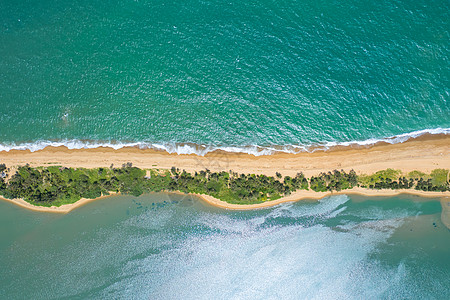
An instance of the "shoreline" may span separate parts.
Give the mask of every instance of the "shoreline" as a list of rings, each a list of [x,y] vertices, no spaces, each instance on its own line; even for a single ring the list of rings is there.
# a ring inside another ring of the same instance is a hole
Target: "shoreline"
[[[40,140],[33,142],[25,142],[17,144],[0,144],[0,151],[27,150],[33,152],[45,149],[47,147],[58,147],[63,146],[70,150],[74,150],[104,148],[110,148],[116,150],[124,148],[135,148],[143,150],[147,150],[162,151],[171,154],[192,154],[203,156],[208,153],[219,151],[257,156],[265,156],[283,153],[290,154],[296,154],[304,152],[319,152],[341,150],[347,148],[357,149],[381,145],[404,143],[408,141],[417,140],[438,139],[450,135],[450,128],[435,128],[431,129],[424,129],[396,135],[379,138],[370,138],[363,140],[355,140],[343,142],[329,142],[305,144],[277,145],[253,145],[255,144],[241,146],[231,145],[227,146],[223,145],[211,145],[188,142],[171,143],[167,142],[154,143],[141,141],[135,142],[121,142],[86,140],[71,139],[67,140]]]
[[[337,147],[331,151],[304,152],[296,154],[279,153],[265,156],[256,156],[248,154],[219,151],[210,152],[204,156],[200,156],[193,154],[172,154],[162,151],[132,147],[115,150],[111,148],[79,149],[70,150],[65,147],[50,147],[37,151],[22,150],[0,151],[0,163],[4,163],[10,167],[28,164],[33,167],[41,166],[46,167],[54,165],[59,166],[78,168],[91,168],[117,166],[130,162],[135,166],[144,169],[169,169],[174,166],[192,173],[198,171],[208,169],[214,172],[227,171],[231,170],[235,172],[247,174],[262,174],[273,177],[278,171],[284,176],[294,176],[299,172],[303,172],[306,177],[316,176],[321,172],[327,172],[335,169],[349,171],[353,169],[358,174],[372,174],[377,171],[390,168],[399,170],[405,173],[416,170],[427,173],[436,168],[450,169],[450,135],[431,135],[420,137],[396,144],[379,144],[361,147]],[[194,195],[211,204],[228,209],[253,209],[267,207],[286,202],[298,201],[302,199],[319,199],[329,195],[346,194],[359,194],[365,196],[392,196],[404,193],[428,197],[443,197],[450,196],[450,192],[427,192],[412,190],[374,190],[358,188],[337,192],[318,192],[301,190],[279,199],[257,204],[245,205],[227,203],[206,195]],[[110,196],[93,199],[82,199],[72,204],[68,204],[57,207],[43,207],[35,206],[19,199],[7,200],[23,207],[39,211],[56,212],[68,212],[86,203]]]
[[[388,168],[397,169],[406,172],[417,170],[428,173],[437,168],[450,169],[450,135],[438,136],[434,135],[427,138],[423,136],[399,144],[379,144],[370,146],[358,147],[346,146],[327,151],[305,152],[295,154],[281,153],[263,156],[256,156],[249,154],[227,152],[218,150],[202,156],[194,154],[171,154],[164,151],[149,149],[141,149],[134,147],[123,148],[116,150],[111,148],[77,149],[69,150],[66,146],[50,147],[33,152],[29,150],[22,150],[0,151],[0,163],[4,163],[9,166],[13,166],[29,164],[33,167],[54,165],[77,168],[81,167],[88,168],[119,166],[128,162],[132,162],[134,166],[144,169],[169,169],[174,166],[192,172],[208,169],[219,172],[232,170],[239,173],[245,173],[262,174],[272,176],[279,172],[286,176],[294,176],[299,172],[303,172],[307,177],[335,169],[355,170],[357,174],[368,174]]]
[[[302,190],[295,192],[288,196],[276,200],[272,200],[261,203],[251,204],[231,204],[208,195],[200,194],[202,195],[193,194],[209,204],[216,207],[231,210],[247,210],[260,209],[272,207],[283,203],[296,202],[304,200],[319,200],[330,196],[343,195],[357,195],[367,197],[393,197],[402,194],[406,194],[414,196],[419,196],[425,198],[440,198],[442,199],[448,196],[450,201],[450,191],[442,192],[429,192],[405,189],[393,190],[377,190],[357,187],[337,192],[317,192],[310,190]]]
[[[218,208],[229,210],[249,210],[269,208],[280,204],[305,200],[319,200],[330,196],[343,195],[357,195],[367,197],[392,197],[404,194],[426,198],[440,198],[441,203],[446,203],[450,205],[450,191],[442,192],[431,192],[407,189],[387,190],[389,189],[379,190],[356,187],[351,189],[336,192],[317,192],[310,190],[301,190],[276,200],[270,200],[265,202],[252,204],[234,204],[226,202],[209,195],[203,194],[195,194],[191,193],[187,194],[177,191],[170,192],[164,191],[164,193],[195,196],[205,203]],[[29,210],[41,212],[61,213],[66,214],[88,203],[111,197],[120,196],[120,193],[110,192],[110,194],[91,199],[83,198],[72,204],[65,204],[58,207],[56,206],[47,207],[43,206],[37,206],[27,202],[22,199],[8,199],[0,196],[0,200],[9,202]],[[450,206],[448,210],[445,210],[447,214],[450,214]]]
[[[110,192],[110,195],[103,195],[99,197],[91,199],[86,198],[82,198],[79,200],[71,204],[66,204],[59,206],[50,206],[52,207],[34,205],[20,198],[16,199],[8,199],[0,196],[0,201],[4,201],[9,202],[26,209],[33,211],[43,212],[60,213],[66,214],[73,210],[86,204],[98,200],[103,199],[120,195],[120,193]]]

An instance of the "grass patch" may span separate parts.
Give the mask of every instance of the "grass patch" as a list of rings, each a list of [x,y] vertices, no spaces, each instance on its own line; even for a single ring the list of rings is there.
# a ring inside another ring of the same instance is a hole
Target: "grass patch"
[[[379,183],[383,182],[387,179],[391,180],[392,181],[397,180],[402,173],[400,170],[391,169],[387,169],[385,170],[377,171],[376,173],[369,175],[362,175],[358,176],[358,182],[360,186],[364,187],[368,187],[373,186],[377,183]]]
[[[448,178],[449,170],[447,169],[436,169],[431,172],[430,176],[434,185],[441,186],[447,185],[450,183],[448,182],[449,176]]]

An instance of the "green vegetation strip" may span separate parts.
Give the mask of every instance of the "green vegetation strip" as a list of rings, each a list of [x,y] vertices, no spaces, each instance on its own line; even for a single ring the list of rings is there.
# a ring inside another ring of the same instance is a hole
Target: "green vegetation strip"
[[[271,176],[250,174],[240,174],[233,172],[213,172],[206,170],[191,174],[173,167],[170,171],[155,169],[145,170],[134,167],[130,162],[119,168],[97,168],[93,169],[60,167],[56,166],[33,168],[27,165],[19,167],[13,171],[0,163],[0,195],[8,199],[21,198],[34,205],[47,206],[57,206],[74,203],[82,198],[95,198],[114,192],[138,196],[144,193],[166,191],[177,191],[188,193],[207,194],[226,202],[236,204],[253,204],[277,199],[290,194],[298,190],[311,190],[319,192],[347,190],[357,186],[372,189],[413,189],[425,191],[450,191],[450,185],[448,179],[449,170],[437,169],[428,174],[416,171],[404,175],[398,170],[389,169],[377,172],[371,175],[357,175],[353,170],[349,172],[335,170],[330,172],[307,178],[300,171],[295,177],[283,176],[278,172],[275,177]]]

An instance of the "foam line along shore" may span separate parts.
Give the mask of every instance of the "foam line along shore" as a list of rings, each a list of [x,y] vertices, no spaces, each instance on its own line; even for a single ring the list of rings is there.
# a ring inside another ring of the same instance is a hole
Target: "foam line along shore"
[[[358,141],[332,142],[328,142],[304,145],[272,145],[268,146],[256,145],[239,146],[235,145],[222,146],[206,145],[191,143],[176,143],[128,142],[111,142],[89,141],[78,140],[48,141],[43,140],[34,142],[10,143],[0,143],[0,151],[23,150],[28,150],[32,152],[38,151],[50,147],[65,147],[70,150],[81,149],[92,149],[104,147],[111,148],[116,150],[124,148],[135,147],[141,149],[149,149],[165,151],[171,154],[194,154],[202,156],[215,151],[223,151],[233,153],[242,153],[257,156],[269,155],[283,153],[294,154],[304,152],[331,151],[348,147],[365,147],[383,144],[395,144],[417,139],[438,139],[450,134],[450,128],[437,128],[433,129],[425,129],[383,138],[374,138]]]
[[[359,174],[364,173],[368,174],[387,168],[399,169],[405,172],[416,170],[427,172],[437,168],[450,168],[450,135],[431,135],[412,139],[403,143],[392,144],[382,143],[371,146],[357,147],[348,146],[337,148],[333,151],[302,152],[297,154],[279,153],[272,155],[258,156],[242,153],[236,153],[219,150],[213,151],[201,156],[193,154],[179,154],[153,149],[142,149],[135,147],[124,147],[117,150],[109,147],[101,147],[89,149],[69,149],[64,146],[55,147],[51,146],[38,151],[20,150],[0,151],[0,161],[10,166],[29,164],[33,166],[41,166],[58,165],[70,167],[83,167],[88,168],[118,166],[131,161],[137,167],[145,169],[154,168],[169,169],[174,166],[190,172],[208,169],[215,171],[226,171],[231,170],[241,173],[247,173],[264,174],[273,176],[277,172],[291,176],[300,171],[307,176],[315,175],[320,172],[336,169],[354,170]]]

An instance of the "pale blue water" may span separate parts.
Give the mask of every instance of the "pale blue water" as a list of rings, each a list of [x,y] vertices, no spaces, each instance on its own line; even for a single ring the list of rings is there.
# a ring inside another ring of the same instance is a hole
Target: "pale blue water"
[[[192,151],[173,148],[178,143],[189,143],[224,147],[306,145],[379,139],[419,130],[443,128],[434,132],[450,132],[449,80],[450,76],[449,41],[450,3],[444,0],[322,1],[129,1],[0,1],[0,149],[10,149],[13,144],[33,143],[23,147],[36,149],[49,143],[35,144],[40,141],[82,141],[69,145],[80,148],[88,142],[95,145],[142,142],[146,145],[164,145],[172,151]]]
[[[372,198],[335,196],[312,202],[291,203],[264,210],[236,212],[216,209],[200,202],[194,198],[163,194],[153,194],[137,198],[120,196],[93,202],[66,215],[32,212],[5,202],[0,202],[0,299],[450,299],[450,232],[440,221],[441,206],[438,200],[426,200],[416,197]]]

